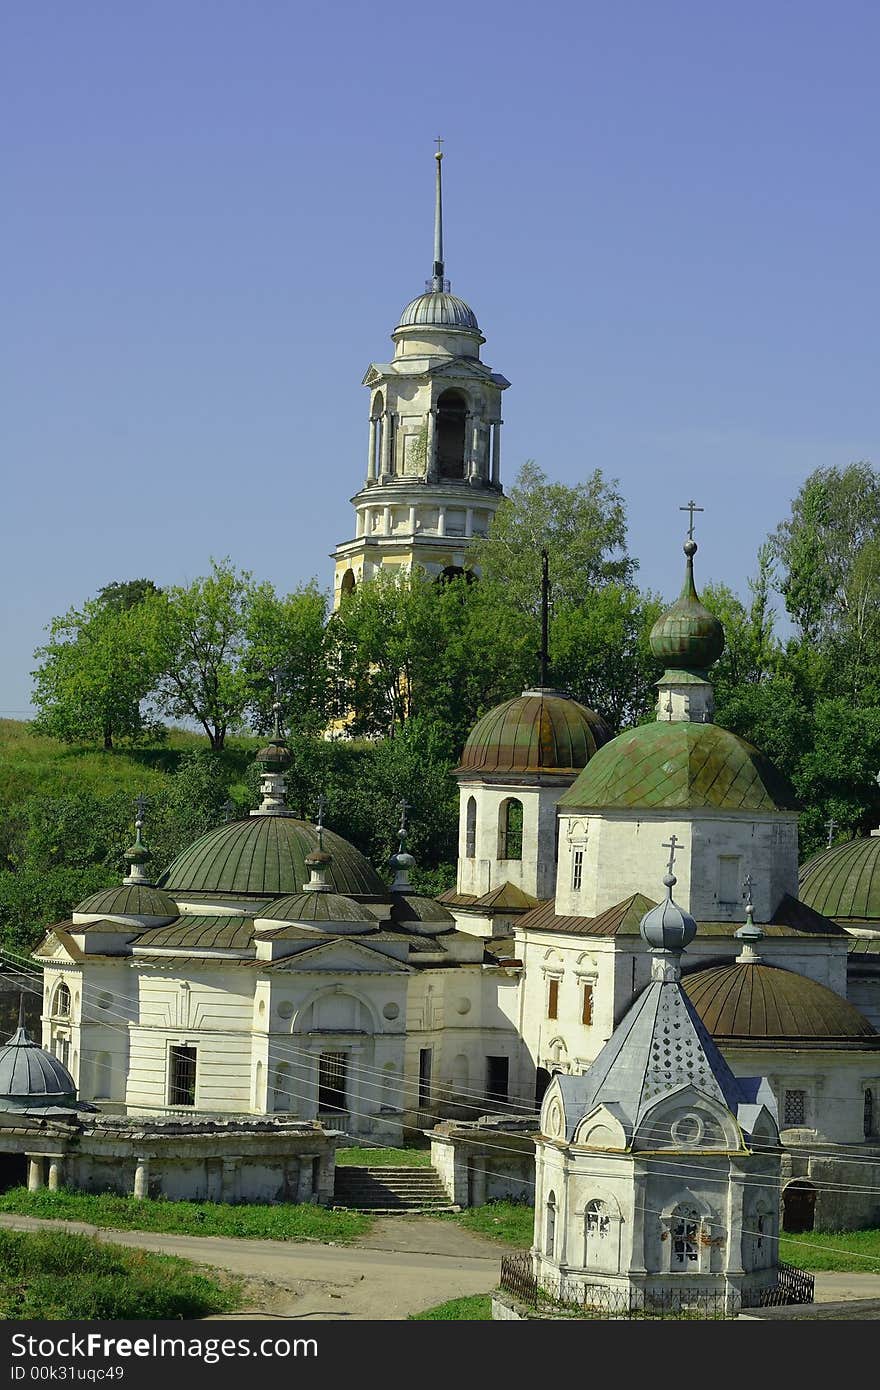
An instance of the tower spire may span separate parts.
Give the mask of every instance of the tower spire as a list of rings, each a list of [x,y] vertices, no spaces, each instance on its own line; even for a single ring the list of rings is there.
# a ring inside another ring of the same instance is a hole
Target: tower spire
[[[442,180],[441,169],[443,154],[441,147],[443,142],[441,137],[437,137],[437,150],[435,154],[436,170],[434,237],[434,254],[431,287],[434,292],[442,292],[446,287],[444,271],[442,214]]]
[[[547,548],[543,548],[541,553],[542,563],[541,594],[541,639],[540,662],[540,686],[543,690],[548,687],[549,645],[548,637],[549,617],[549,560]]]

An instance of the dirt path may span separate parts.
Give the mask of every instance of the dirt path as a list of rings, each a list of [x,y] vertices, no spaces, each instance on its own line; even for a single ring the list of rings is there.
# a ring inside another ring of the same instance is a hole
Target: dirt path
[[[498,1284],[502,1249],[447,1222],[402,1217],[378,1220],[372,1233],[356,1245],[345,1246],[114,1230],[83,1223],[1,1214],[0,1225],[23,1230],[59,1228],[87,1234],[112,1243],[181,1256],[218,1269],[228,1270],[247,1280],[247,1305],[232,1316],[244,1318],[400,1320],[415,1312],[463,1294],[485,1293]]]

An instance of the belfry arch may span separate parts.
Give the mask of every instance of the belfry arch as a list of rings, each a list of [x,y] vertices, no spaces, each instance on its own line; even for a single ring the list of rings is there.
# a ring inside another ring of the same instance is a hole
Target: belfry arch
[[[465,459],[466,444],[467,402],[462,392],[450,387],[442,393],[437,400],[437,468],[440,479],[453,480],[463,480],[466,474]]]

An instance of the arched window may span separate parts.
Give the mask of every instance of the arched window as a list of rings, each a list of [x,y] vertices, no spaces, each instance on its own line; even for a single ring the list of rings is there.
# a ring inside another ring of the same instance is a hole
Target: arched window
[[[551,1190],[546,1206],[545,1239],[545,1255],[552,1258],[555,1253],[556,1200],[555,1195]]]
[[[607,1206],[602,1200],[595,1199],[586,1204],[585,1211],[585,1264],[594,1266],[603,1263],[603,1247],[608,1241],[611,1223]]]
[[[53,1017],[66,1018],[70,1016],[71,1008],[71,997],[69,987],[62,982],[57,985],[53,999],[51,1011]]]
[[[500,807],[499,831],[499,859],[512,860],[522,860],[523,821],[523,807],[521,802],[513,798],[507,798]]]
[[[872,1088],[865,1089],[864,1098],[863,1123],[864,1135],[867,1138],[873,1137],[875,1133],[874,1098]]]
[[[437,584],[445,584],[457,579],[463,578],[470,584],[476,582],[476,576],[472,570],[460,566],[450,565],[445,567],[437,577]]]
[[[474,796],[469,796],[466,807],[466,822],[465,857],[474,859],[476,851],[476,834],[477,804]]]
[[[673,1213],[672,1222],[672,1268],[682,1270],[697,1269],[699,1260],[699,1241],[701,1220],[699,1213],[694,1207],[678,1206]]]
[[[354,592],[356,585],[356,579],[353,571],[350,567],[343,575],[341,583],[341,598],[344,599]]]
[[[272,1108],[276,1112],[294,1110],[290,1077],[290,1068],[288,1063],[282,1062],[275,1067],[273,1083]]]
[[[465,398],[459,391],[452,389],[442,392],[437,402],[436,444],[438,476],[442,479],[457,480],[465,478],[465,459],[467,406]]]

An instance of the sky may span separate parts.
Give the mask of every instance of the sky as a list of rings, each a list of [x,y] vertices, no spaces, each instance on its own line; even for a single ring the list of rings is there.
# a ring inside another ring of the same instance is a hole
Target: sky
[[[353,535],[352,497],[366,472],[368,396],[360,381],[370,361],[388,361],[397,315],[431,272],[435,135],[444,137],[445,259],[453,290],[473,305],[487,339],[482,358],[505,377],[502,482],[531,458],[552,478],[573,485],[598,468],[621,488],[640,582],[672,598],[680,586],[685,520],[677,509],[693,496],[706,510],[698,519],[698,576],[744,589],[759,547],[813,469],[880,457],[877,240],[878,6],[853,0],[664,0],[412,4],[251,0],[76,0],[6,0],[0,20],[0,465],[1,716],[28,716],[34,651],[49,620],[112,582],[148,575],[161,585],[190,581],[224,556],[285,592],[314,576],[329,588],[333,545]]]

